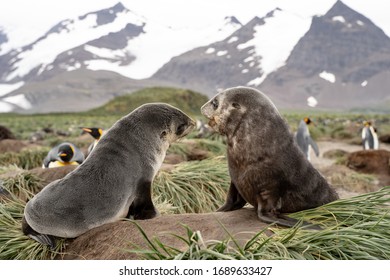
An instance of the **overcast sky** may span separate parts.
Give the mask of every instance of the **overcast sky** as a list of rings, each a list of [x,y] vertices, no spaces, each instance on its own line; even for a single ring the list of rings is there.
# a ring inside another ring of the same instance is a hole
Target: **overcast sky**
[[[283,9],[292,11],[302,16],[308,16],[325,13],[337,0],[210,0],[122,0],[121,2],[129,9],[151,20],[157,21],[167,25],[206,25],[227,15],[234,15],[244,24],[255,16],[262,16],[267,12],[277,6]],[[83,14],[112,6],[119,2],[118,0],[97,0],[93,1],[71,0],[2,0],[0,6],[0,26],[10,29],[18,30],[18,36],[34,37],[36,33],[41,35],[60,20],[79,16]],[[347,5],[370,18],[376,24],[380,27],[390,36],[390,1],[380,0],[343,0]]]

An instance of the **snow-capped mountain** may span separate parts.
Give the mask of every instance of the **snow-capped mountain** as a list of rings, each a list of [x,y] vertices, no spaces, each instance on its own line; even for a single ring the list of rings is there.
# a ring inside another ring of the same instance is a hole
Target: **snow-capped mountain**
[[[222,39],[242,25],[233,17],[228,17],[220,23],[200,29],[176,29],[150,22],[118,3],[112,8],[86,14],[75,19],[63,20],[34,42],[19,49],[14,49],[0,57],[0,96],[17,89],[11,96],[18,96],[17,102],[23,98],[23,103],[14,103],[16,109],[36,109],[36,106],[28,106],[29,102],[33,100],[44,102],[44,98],[37,98],[33,95],[42,95],[41,89],[37,92],[21,88],[25,83],[34,84],[48,80],[66,72],[86,69],[94,71],[101,70],[115,72],[129,78],[139,79],[148,78],[173,56],[178,55],[194,47]],[[12,110],[14,98],[7,96],[0,100],[4,111]],[[113,97],[107,93],[107,98],[103,102]],[[76,106],[76,110],[81,109]]]
[[[279,9],[273,10],[264,17],[254,19],[224,40],[192,50],[174,58],[157,72],[154,77],[207,93],[211,95],[215,94],[217,88],[223,88],[241,85],[256,87],[270,95],[279,107],[294,107],[301,108],[307,106],[307,100],[315,100],[320,107],[335,108],[371,107],[390,101],[390,96],[386,89],[390,84],[387,80],[390,78],[390,38],[369,19],[346,6],[338,0],[331,9],[324,15],[307,18]],[[308,106],[314,106],[312,101]]]
[[[109,8],[89,13],[75,18],[62,20],[34,41],[21,47],[13,48],[5,29],[0,28],[0,112],[12,111],[31,112],[78,111],[98,106],[114,97],[147,86],[159,85],[184,87],[199,91],[211,96],[215,94],[217,89],[240,85],[256,87],[266,92],[280,107],[305,107],[309,98],[309,105],[330,108],[347,108],[371,106],[385,102],[389,97],[385,88],[390,88],[390,38],[369,19],[348,7],[338,0],[332,8],[323,14],[315,16],[303,16],[288,9],[274,8],[262,16],[255,17],[244,25],[232,15],[208,25],[198,25],[183,27],[165,25],[141,15],[120,3]]]

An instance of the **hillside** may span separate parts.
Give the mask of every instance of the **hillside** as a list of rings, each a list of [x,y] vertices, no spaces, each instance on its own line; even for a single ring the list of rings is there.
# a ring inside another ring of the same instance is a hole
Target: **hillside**
[[[142,89],[133,93],[117,97],[100,107],[91,110],[85,113],[91,116],[91,114],[106,115],[112,114],[119,115],[123,115],[146,103],[158,102],[167,103],[180,109],[192,116],[200,116],[200,107],[207,102],[208,98],[200,93],[185,89],[162,87],[153,87]]]

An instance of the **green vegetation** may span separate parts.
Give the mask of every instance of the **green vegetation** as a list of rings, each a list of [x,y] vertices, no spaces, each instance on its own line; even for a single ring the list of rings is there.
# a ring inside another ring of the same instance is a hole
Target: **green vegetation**
[[[201,232],[186,227],[188,236],[178,236],[172,233],[174,237],[186,244],[187,249],[183,251],[165,244],[157,238],[147,236],[140,226],[138,227],[148,247],[146,248],[127,249],[142,256],[146,259],[155,259],[164,260],[168,259],[199,260],[235,259],[244,260],[285,260],[308,259],[337,260],[341,259],[354,260],[390,259],[390,216],[389,212],[390,192],[390,186],[379,191],[347,199],[340,200],[317,208],[295,213],[290,216],[300,219],[310,220],[314,223],[321,225],[324,230],[317,231],[307,230],[297,227],[286,229],[276,228],[271,226],[256,234],[245,244],[241,245],[232,237],[225,240],[203,240]],[[268,230],[274,233],[270,236],[264,233]],[[134,244],[128,245],[134,248]]]
[[[87,112],[87,114],[100,115],[114,114],[117,115],[123,115],[146,103],[159,102],[167,103],[180,109],[192,116],[200,116],[200,107],[207,102],[208,98],[202,94],[194,92],[190,90],[171,88],[146,88],[133,93],[129,95],[120,96],[109,102],[103,106]]]
[[[154,237],[148,236],[139,228],[149,248],[137,248],[137,252],[147,259],[390,259],[390,218],[389,214],[390,194],[390,186],[381,190],[356,197],[337,201],[321,207],[293,214],[295,218],[309,220],[324,227],[321,231],[310,231],[299,228],[283,229],[271,226],[256,234],[245,244],[240,244],[232,237],[225,240],[204,240],[201,232],[186,227],[187,236],[175,236],[187,245],[186,251],[170,247]],[[199,109],[207,101],[207,97],[188,90],[168,88],[148,88],[128,95],[119,97],[99,108],[83,113],[26,115],[0,114],[0,123],[8,127],[18,139],[27,140],[32,134],[43,129],[52,131],[44,134],[44,139],[32,147],[27,148],[18,153],[8,152],[0,154],[0,185],[11,195],[0,197],[0,259],[53,259],[65,249],[65,239],[58,239],[58,245],[53,251],[24,236],[21,231],[21,220],[25,203],[44,186],[41,179],[33,175],[29,169],[41,166],[43,159],[51,147],[63,141],[69,141],[82,148],[86,148],[93,139],[80,137],[80,126],[108,128],[117,120],[142,104],[152,102],[166,102],[181,109],[194,118],[201,118]],[[223,138],[215,134],[205,139],[197,139],[195,130],[184,140],[173,144],[168,151],[168,155],[175,154],[186,160],[194,160],[170,166],[157,174],[153,184],[153,199],[160,212],[164,214],[195,213],[211,212],[223,204],[230,181],[225,157],[226,149]],[[350,113],[302,112],[282,112],[290,125],[291,131],[295,131],[301,118],[309,116],[315,124],[309,127],[314,139],[335,139],[352,142],[359,144],[361,127],[363,120],[374,120],[379,134],[390,134],[390,119],[385,115],[366,115]],[[376,176],[361,174],[340,174],[331,178],[335,186],[342,186],[346,185],[366,191],[373,191],[369,188],[377,183]],[[339,164],[346,160],[342,153],[334,153],[331,157],[336,158]]]
[[[170,171],[160,171],[154,181],[153,193],[155,197],[156,204],[166,202],[172,205],[173,213],[202,213],[215,211],[217,207],[223,204],[230,181],[228,173],[226,160],[222,157],[197,161],[183,162]]]
[[[40,148],[27,149],[23,150],[19,153],[11,152],[7,152],[3,154],[0,154],[0,166],[6,166],[12,164],[16,165],[24,169],[30,169],[42,166],[43,159],[47,154],[50,149],[49,147],[44,147]]]

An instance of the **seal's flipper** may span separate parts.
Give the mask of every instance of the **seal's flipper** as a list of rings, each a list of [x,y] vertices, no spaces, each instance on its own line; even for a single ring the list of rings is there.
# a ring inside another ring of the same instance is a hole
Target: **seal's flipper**
[[[151,196],[151,181],[143,181],[137,185],[137,191],[143,194],[137,195],[130,207],[126,218],[132,218],[135,220],[151,219],[159,215],[159,214],[152,201]]]
[[[53,236],[48,235],[39,233],[32,229],[23,216],[22,223],[22,230],[25,235],[38,242],[44,245],[46,245],[50,246],[51,249],[54,249],[56,244],[55,240],[53,237]]]
[[[233,182],[232,181],[228,192],[227,197],[225,204],[218,209],[217,208],[217,212],[222,212],[233,211],[239,209],[241,209],[246,203],[246,202],[237,190],[237,189]]]
[[[56,245],[56,243],[53,237],[49,235],[41,234],[28,234],[27,236],[36,241],[44,245],[46,245],[50,246],[51,249],[54,249]]]
[[[261,221],[266,223],[273,224],[286,227],[293,227],[300,223],[300,221],[296,219],[282,215],[280,214],[276,216],[274,215],[267,215],[258,211],[258,217]],[[305,229],[318,230],[323,230],[320,226],[312,224],[308,222],[303,221],[300,227]]]

